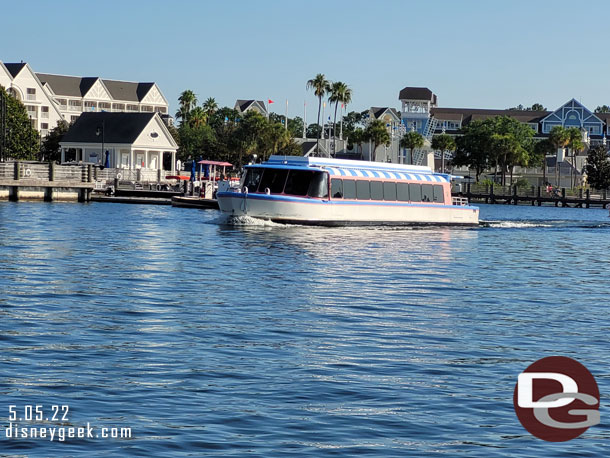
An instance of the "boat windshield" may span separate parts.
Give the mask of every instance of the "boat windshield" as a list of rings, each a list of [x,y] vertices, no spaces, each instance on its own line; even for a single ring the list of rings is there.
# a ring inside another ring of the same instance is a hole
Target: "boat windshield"
[[[243,184],[251,192],[292,195],[296,196],[324,198],[328,197],[328,177],[327,173],[319,171],[279,169],[269,168],[249,168],[246,173]]]

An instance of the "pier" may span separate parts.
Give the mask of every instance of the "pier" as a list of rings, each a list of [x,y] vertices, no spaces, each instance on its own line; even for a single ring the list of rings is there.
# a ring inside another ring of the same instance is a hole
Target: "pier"
[[[0,163],[0,200],[9,200],[14,201],[27,200],[50,201],[79,201],[84,202],[91,200],[91,194],[95,186],[94,171],[91,165],[62,166],[52,163],[32,163],[16,161]]]
[[[557,207],[572,207],[585,208],[598,207],[605,208],[610,207],[610,201],[607,190],[575,189],[563,188],[550,192],[544,187],[539,186],[535,187],[521,188],[514,186],[486,185],[473,184],[464,184],[465,190],[454,192],[454,196],[466,197],[472,202],[483,202],[487,204],[503,204],[516,205],[523,204],[535,206],[550,205]]]

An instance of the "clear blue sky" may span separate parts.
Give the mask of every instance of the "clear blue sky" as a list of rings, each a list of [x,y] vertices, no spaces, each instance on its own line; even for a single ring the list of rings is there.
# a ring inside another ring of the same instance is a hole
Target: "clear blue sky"
[[[200,102],[211,96],[222,105],[232,106],[237,98],[274,99],[272,110],[283,113],[286,98],[290,103],[289,116],[302,115],[303,103],[307,99],[309,123],[315,118],[316,101],[304,84],[317,73],[323,73],[331,80],[345,81],[354,91],[351,109],[362,110],[374,105],[399,107],[398,92],[403,86],[427,86],[438,95],[440,106],[496,108],[539,102],[552,110],[573,97],[592,109],[601,104],[610,104],[608,42],[610,1],[594,0],[582,3],[562,0],[463,0],[409,1],[405,0],[211,1],[108,0],[96,2],[79,0],[55,1],[30,0],[4,3],[0,33],[0,61],[9,62],[26,61],[38,72],[156,82],[169,100],[173,115],[180,91],[192,88]]]

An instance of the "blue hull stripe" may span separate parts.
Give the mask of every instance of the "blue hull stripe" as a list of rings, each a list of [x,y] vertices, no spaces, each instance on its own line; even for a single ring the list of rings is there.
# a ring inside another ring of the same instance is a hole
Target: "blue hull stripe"
[[[336,200],[328,200],[309,198],[304,198],[281,195],[273,195],[249,193],[249,194],[229,192],[218,192],[217,198],[226,197],[245,199],[243,198],[258,200],[285,202],[291,202],[308,204],[337,205],[354,205],[377,206],[419,207],[442,208],[448,208],[468,210],[478,209],[478,207],[472,206],[458,206],[442,204],[415,203],[384,201],[358,201]]]

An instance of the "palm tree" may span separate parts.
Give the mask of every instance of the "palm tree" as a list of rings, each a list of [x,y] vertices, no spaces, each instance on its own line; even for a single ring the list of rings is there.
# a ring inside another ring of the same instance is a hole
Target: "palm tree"
[[[181,119],[181,123],[187,121],[191,111],[197,104],[197,98],[195,94],[192,90],[184,90],[181,94],[178,100],[180,104],[180,110],[176,113],[176,117]]]
[[[413,164],[413,149],[420,148],[424,146],[424,138],[419,132],[415,131],[411,131],[406,133],[400,141],[399,147],[406,148],[410,150],[410,163]]]
[[[338,105],[340,103],[347,103],[346,99],[351,103],[351,96],[352,92],[346,84],[342,82],[334,82],[330,87],[330,95],[328,99],[331,104],[335,103],[334,119],[333,124],[333,132],[334,144],[336,145],[336,120]],[[334,152],[336,152],[336,146]]]
[[[364,132],[365,138],[371,141],[373,145],[371,156],[371,161],[376,161],[376,151],[378,146],[382,144],[389,146],[391,141],[391,138],[389,134],[383,121],[379,120],[374,120],[370,122]]]
[[[549,136],[549,140],[555,149],[556,161],[555,165],[556,185],[557,187],[559,184],[559,166],[558,157],[557,153],[559,148],[565,148],[570,141],[570,134],[567,129],[562,126],[556,126],[551,129]]]
[[[348,87],[345,88],[347,89],[343,92],[341,101],[344,107],[348,107],[346,106],[351,103],[352,99],[352,90]],[[341,139],[342,137],[342,133],[343,115],[341,118]]]
[[[445,152],[448,151],[454,151],[456,147],[455,139],[449,135],[445,134],[441,134],[433,137],[431,146],[435,150],[441,151],[441,173],[444,173],[445,166],[444,168]]]
[[[582,141],[583,133],[579,128],[573,127],[566,130],[568,131],[569,139],[568,146],[572,152],[572,162],[571,175],[570,184],[572,189],[575,184],[572,177],[576,178],[574,173],[575,167],[575,158],[578,152],[584,150],[585,146],[584,142]]]
[[[206,113],[202,107],[196,107],[191,110],[189,117],[189,125],[192,127],[199,127],[206,124],[208,118]]]
[[[306,88],[309,89],[313,89],[315,96],[319,98],[319,103],[317,120],[318,126],[320,123],[320,116],[322,101],[322,99],[326,93],[330,90],[330,82],[326,79],[324,74],[317,74],[314,78],[307,81]],[[319,135],[316,144],[316,148],[319,152]]]
[[[206,114],[209,120],[211,118],[218,109],[219,108],[218,104],[213,97],[209,97],[203,104],[202,107]]]

